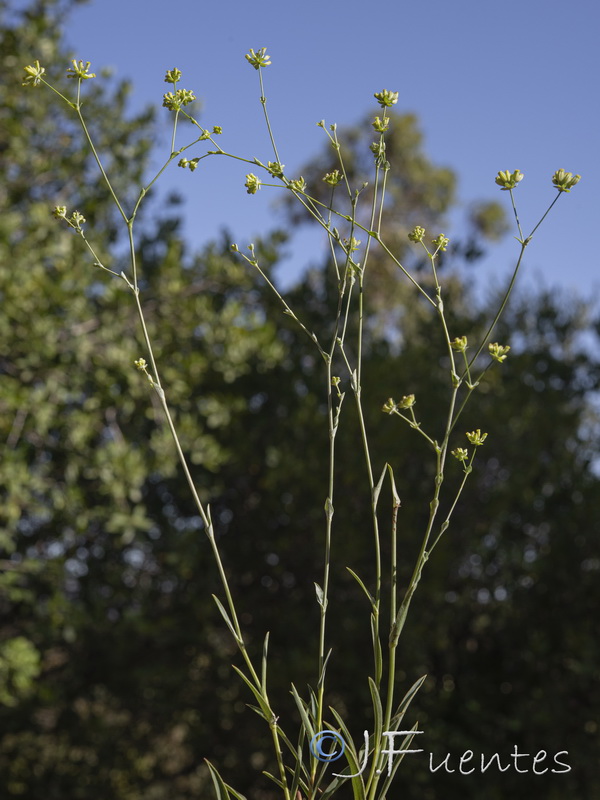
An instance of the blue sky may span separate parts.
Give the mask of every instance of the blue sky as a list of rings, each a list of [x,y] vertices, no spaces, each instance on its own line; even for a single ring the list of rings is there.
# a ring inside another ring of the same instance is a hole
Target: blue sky
[[[222,145],[231,152],[267,160],[272,158],[260,107],[257,74],[243,58],[248,49],[266,46],[273,63],[264,73],[271,117],[287,174],[293,174],[322,147],[325,136],[315,122],[352,124],[368,110],[377,111],[373,93],[384,88],[400,92],[397,110],[415,112],[420,118],[429,158],[458,172],[461,207],[452,222],[476,199],[509,199],[492,182],[498,170],[519,168],[526,174],[516,193],[523,227],[531,228],[554,195],[550,176],[559,167],[583,175],[580,185],[562,198],[528,250],[524,280],[539,285],[555,285],[595,299],[599,273],[594,236],[599,214],[598,102],[600,9],[593,0],[503,0],[499,2],[430,0],[369,3],[356,0],[290,3],[272,0],[168,3],[125,0],[93,0],[73,12],[66,26],[66,39],[79,59],[90,60],[94,69],[111,65],[116,76],[133,80],[132,106],[161,105],[166,69],[176,66],[183,71],[182,87],[193,89],[202,102],[201,125],[223,127]],[[274,189],[248,196],[243,188],[245,167],[216,159],[203,161],[195,173],[172,166],[161,186],[166,191],[175,188],[184,196],[185,234],[191,243],[201,245],[228,225],[240,247],[277,224]],[[507,274],[518,246],[509,238],[475,269],[483,286]],[[303,265],[317,258],[324,245],[316,235],[296,237],[294,255],[280,276],[290,281]],[[156,144],[162,155],[168,151],[168,111],[159,109],[164,121],[162,140]]]

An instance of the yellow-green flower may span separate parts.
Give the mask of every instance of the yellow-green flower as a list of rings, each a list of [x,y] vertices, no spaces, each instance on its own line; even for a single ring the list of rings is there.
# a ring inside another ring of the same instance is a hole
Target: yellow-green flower
[[[196,97],[193,91],[184,89],[177,89],[175,93],[169,92],[163,95],[163,107],[164,107],[170,110],[177,111],[183,106],[185,106],[194,101]]]
[[[467,337],[462,335],[461,337],[457,337],[450,343],[453,350],[460,352],[465,352],[467,348]]]
[[[375,93],[374,96],[382,108],[390,107],[398,102],[399,93],[387,90],[383,90],[383,91]]]
[[[408,235],[408,239],[413,242],[417,243],[418,242],[422,242],[425,234],[425,229],[422,227],[417,225],[413,229]]]
[[[88,61],[84,63],[82,60],[76,61],[74,58],[71,62],[73,66],[67,69],[67,77],[69,78],[82,80],[87,79],[91,79],[96,77],[96,73],[90,73],[89,70],[91,62]]]
[[[300,178],[290,181],[290,186],[294,191],[304,192],[306,188],[306,183],[303,177],[301,175]]]
[[[164,81],[168,83],[175,84],[180,80],[182,76],[182,72],[176,68],[171,69],[173,70],[167,70]]]
[[[435,246],[438,251],[445,251],[449,243],[449,238],[443,234],[439,234],[436,238],[432,240],[432,244]]]
[[[480,428],[475,431],[469,432],[466,433],[467,438],[471,444],[477,446],[481,446],[484,442],[487,437],[488,433],[481,433]]]
[[[413,394],[402,397],[397,406],[402,409],[407,409],[412,407],[415,403],[415,395]]]
[[[245,184],[248,194],[255,194],[260,189],[261,183],[259,178],[253,174],[247,174],[246,177],[246,182]]]
[[[285,165],[278,162],[271,162],[269,161],[267,165],[267,169],[270,175],[274,177],[283,178],[283,170]]]
[[[39,60],[36,60],[34,65],[28,65],[24,67],[26,75],[22,85],[27,86],[27,85],[36,86],[40,84],[42,77],[46,72],[45,68],[41,67]]]
[[[468,450],[464,448],[456,448],[451,451],[451,456],[452,455],[458,460],[464,463],[468,458]]]
[[[377,115],[372,123],[373,128],[379,133],[383,133],[387,131],[389,127],[390,119],[386,116],[383,120]]]
[[[510,346],[502,346],[497,343],[490,343],[488,346],[489,353],[492,358],[500,363],[501,363],[506,359],[507,355],[510,350]]]
[[[511,173],[507,170],[505,171],[499,171],[497,176],[495,179],[495,183],[500,186],[502,190],[509,190],[515,188],[519,182],[523,179],[524,175],[518,169]]]
[[[382,407],[382,411],[385,413],[391,414],[395,411],[397,407],[393,399],[393,398],[389,397]]]
[[[579,175],[575,175],[562,169],[560,169],[554,173],[552,180],[555,187],[561,192],[569,192],[571,188],[579,182],[582,177]]]
[[[270,56],[266,52],[266,47],[262,47],[256,53],[252,48],[245,56],[248,62],[256,69],[257,69],[271,65]]]
[[[326,174],[322,180],[332,186],[336,186],[342,179],[342,177],[339,170],[338,169]]]

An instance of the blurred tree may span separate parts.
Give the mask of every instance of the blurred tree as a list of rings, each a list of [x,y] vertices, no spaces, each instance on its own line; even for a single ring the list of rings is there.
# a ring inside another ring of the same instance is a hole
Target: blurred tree
[[[239,789],[258,799],[278,797],[259,771],[270,766],[268,737],[245,704],[251,699],[230,670],[237,653],[209,595],[221,592],[203,533],[153,396],[132,364],[141,353],[136,316],[128,294],[92,267],[78,239],[57,228],[49,209],[60,202],[84,210],[99,250],[118,265],[120,245],[113,210],[75,127],[46,92],[21,89],[22,69],[35,52],[48,66],[68,61],[60,41],[60,18],[70,3],[36,2],[21,20],[1,2],[0,57],[11,80],[1,87],[0,180],[0,403],[3,572],[0,576],[0,785],[5,796],[38,799],[190,800],[211,795],[201,759],[215,760]],[[511,358],[482,385],[460,431],[480,427],[490,434],[447,536],[428,565],[401,647],[399,683],[405,687],[423,672],[431,675],[413,710],[437,759],[480,746],[486,754],[570,750],[573,772],[534,778],[513,772],[466,776],[429,773],[425,761],[406,759],[395,790],[408,798],[597,797],[600,787],[594,768],[598,733],[599,675],[597,515],[598,483],[593,457],[599,436],[592,401],[598,382],[597,350],[581,339],[598,333],[598,323],[552,294],[541,294],[514,304],[498,332],[499,341],[512,340]],[[258,652],[265,630],[271,630],[271,697],[286,724],[295,722],[288,683],[315,683],[317,610],[313,581],[320,580],[326,467],[325,378],[317,353],[261,281],[230,254],[228,235],[191,255],[179,236],[173,207],[157,219],[145,221],[139,248],[145,308],[177,423],[203,498],[210,502],[250,645]],[[386,397],[416,392],[420,417],[435,428],[445,385],[436,369],[442,352],[437,320],[405,289],[375,293],[365,351],[364,398],[375,466],[392,462],[401,492],[401,579],[407,581],[433,481],[429,455],[413,432],[380,412]],[[368,725],[368,611],[345,566],[372,580],[369,502],[351,402],[346,403],[340,429],[330,628],[329,698],[359,737]],[[404,233],[416,223],[438,232],[454,198],[454,176],[425,158],[414,118],[394,116],[388,156],[401,177],[390,189],[385,231],[404,254]],[[105,94],[97,81],[86,107],[121,193],[130,200],[147,164],[150,116],[126,117],[126,86]],[[483,330],[492,302],[477,308],[453,263],[469,257],[469,235],[444,270],[452,329],[474,340]],[[288,297],[310,329],[327,330],[336,296],[331,269],[311,270]],[[275,232],[257,246],[262,265],[269,271],[276,267],[286,237]],[[358,186],[363,180],[358,141],[371,159],[363,124],[344,156]],[[500,229],[496,206],[483,209],[471,254],[483,249],[481,234]],[[329,162],[304,171],[316,187]],[[447,477],[448,495],[461,476],[458,467]],[[404,286],[390,271],[381,286]],[[375,259],[373,276],[388,268]]]

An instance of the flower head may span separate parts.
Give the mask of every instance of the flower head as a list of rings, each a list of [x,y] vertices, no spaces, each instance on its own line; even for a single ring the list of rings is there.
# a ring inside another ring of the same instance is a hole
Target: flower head
[[[374,96],[382,108],[390,107],[398,102],[399,93],[386,90],[380,92],[374,93]]]
[[[86,222],[86,218],[78,211],[74,211],[71,215],[71,217],[67,220],[71,226],[77,231],[81,231],[81,225]]]
[[[285,165],[278,162],[271,162],[269,161],[267,165],[267,170],[272,177],[276,177],[280,178],[283,177],[283,169]]]
[[[41,67],[39,60],[36,60],[34,64],[23,67],[26,75],[22,85],[27,86],[27,85],[36,86],[40,84],[42,77],[46,72],[45,68]]]
[[[266,47],[262,47],[256,52],[252,49],[244,56],[247,60],[256,70],[271,65],[270,56],[266,52]]]
[[[382,405],[382,411],[385,413],[391,414],[395,411],[397,407],[393,399],[391,397]]]
[[[175,84],[181,79],[182,75],[181,71],[176,68],[171,69],[173,70],[168,70],[165,76],[164,81],[168,83]]]
[[[450,452],[456,459],[464,463],[468,458],[468,450],[464,448],[456,448]]]
[[[246,177],[246,182],[245,184],[248,194],[255,194],[260,189],[261,183],[259,178],[253,174],[247,174]]]
[[[446,251],[447,247],[449,243],[449,238],[444,236],[444,234],[439,234],[436,238],[432,240],[432,244],[436,247],[438,251]]]
[[[386,116],[383,120],[377,115],[372,122],[372,126],[377,132],[382,133],[386,132],[389,127],[390,119]]]
[[[450,343],[453,350],[460,352],[465,352],[467,348],[467,336],[460,336],[462,337],[457,337],[452,341]]]
[[[559,192],[569,192],[571,188],[579,182],[581,178],[580,174],[575,175],[562,169],[560,169],[553,174],[552,181]]]
[[[499,171],[495,179],[495,183],[500,186],[502,190],[509,190],[515,188],[519,182],[523,179],[524,175],[518,169],[511,173],[507,170],[505,171]]]
[[[488,433],[481,433],[480,428],[475,431],[469,432],[466,433],[467,438],[471,444],[477,446],[481,446],[484,442],[487,437]]]
[[[415,403],[415,394],[411,394],[402,397],[398,404],[397,403],[398,408],[405,409],[411,408]]]
[[[71,62],[73,66],[67,69],[67,77],[74,79],[76,78],[80,80],[95,78],[97,74],[93,73],[89,73],[90,63],[92,63],[88,61],[84,63],[82,60],[76,61],[74,58]]]
[[[355,238],[354,236],[349,239],[343,239],[344,248],[347,254],[350,254],[357,251],[362,241]]]
[[[173,111],[179,111],[181,107],[189,104],[194,101],[196,97],[192,90],[178,89],[174,92],[169,92],[163,95],[163,107]]]
[[[492,358],[500,363],[502,363],[507,357],[507,353],[511,350],[510,346],[502,346],[497,343],[490,343],[488,346],[489,353]]]
[[[336,186],[342,179],[342,175],[340,173],[338,169],[326,174],[322,180],[332,186]]]
[[[201,158],[197,157],[190,160],[183,158],[178,161],[178,166],[182,168],[189,168],[191,172],[195,171],[198,165],[200,159]]]
[[[408,239],[413,242],[417,243],[418,242],[422,242],[425,234],[425,229],[422,227],[417,225],[413,229],[408,235]]]
[[[301,175],[300,178],[290,181],[290,186],[294,191],[304,192],[306,188],[306,182]]]

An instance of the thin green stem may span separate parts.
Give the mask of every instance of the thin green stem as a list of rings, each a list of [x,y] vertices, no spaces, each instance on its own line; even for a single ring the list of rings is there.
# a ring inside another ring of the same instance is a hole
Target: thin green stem
[[[81,108],[79,102],[78,102],[75,108],[78,118],[91,151],[113,200],[125,223],[128,223],[128,218],[123,209],[118,198],[106,173],[88,130],[83,116],[81,112]]]
[[[279,163],[281,163],[275,141],[269,117],[267,109],[267,102],[264,89],[262,73],[262,69],[259,67],[258,71],[260,84],[261,94],[260,101],[262,106],[269,135],[275,156],[275,160]]]
[[[520,238],[520,241],[523,245],[524,241],[523,233],[522,231],[516,206],[514,196],[513,189],[510,187],[509,191],[513,210]]]

